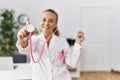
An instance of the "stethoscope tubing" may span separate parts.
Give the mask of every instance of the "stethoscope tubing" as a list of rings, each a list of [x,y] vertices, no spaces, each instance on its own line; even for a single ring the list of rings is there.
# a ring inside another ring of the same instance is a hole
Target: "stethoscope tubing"
[[[38,63],[40,60],[43,54],[45,45],[45,42],[43,42],[42,50],[40,52],[38,60],[36,61],[33,56],[32,45],[32,38],[31,40],[32,33],[29,34],[30,42],[30,54],[32,59],[34,63]]]
[[[38,60],[35,60],[33,56],[32,45],[32,37],[31,39],[32,35],[32,33],[31,31],[29,35],[30,43],[30,53],[32,60],[34,63],[38,63],[40,61],[43,54],[44,53],[45,43],[47,43],[50,39],[52,35],[49,36],[46,41],[43,41],[42,49],[41,50],[39,55]],[[55,33],[57,29],[56,30],[52,33]],[[40,31],[39,30],[39,32],[40,32]]]

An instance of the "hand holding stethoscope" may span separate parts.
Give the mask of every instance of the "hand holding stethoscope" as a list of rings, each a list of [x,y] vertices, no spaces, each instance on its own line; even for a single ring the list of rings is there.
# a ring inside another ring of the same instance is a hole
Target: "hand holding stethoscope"
[[[30,33],[33,33],[35,28],[35,27],[31,25],[31,24],[27,22],[25,26],[26,27],[24,27],[18,31],[17,37],[18,39],[18,43],[22,46],[20,47],[24,48],[28,46],[28,42]]]
[[[42,47],[42,51],[41,49],[40,54],[38,59],[36,62],[33,56],[32,49],[32,39],[31,38],[33,33],[35,29],[35,27],[31,24],[27,22],[25,27],[24,27],[19,31],[17,36],[18,38],[18,43],[20,44],[22,48],[24,48],[28,46],[28,42],[30,45],[30,54],[32,59],[34,63],[38,63],[41,58],[42,55],[44,51],[45,41]],[[29,43],[28,41],[29,39]]]

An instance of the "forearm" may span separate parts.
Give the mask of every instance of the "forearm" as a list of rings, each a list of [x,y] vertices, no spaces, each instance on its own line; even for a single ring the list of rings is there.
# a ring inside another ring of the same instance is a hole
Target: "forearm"
[[[24,54],[29,53],[29,42],[28,44],[24,49],[18,41],[16,42],[16,46],[18,49],[19,53],[26,53]]]
[[[71,49],[70,52],[67,54],[66,59],[66,64],[67,64],[72,67],[75,68],[77,67],[77,64],[79,60],[80,56],[80,51],[81,47],[78,43],[74,43],[76,44],[72,47],[72,51]]]

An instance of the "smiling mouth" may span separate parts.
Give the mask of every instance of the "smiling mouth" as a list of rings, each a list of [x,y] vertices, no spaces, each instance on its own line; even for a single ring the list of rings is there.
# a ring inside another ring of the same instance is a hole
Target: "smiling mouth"
[[[42,29],[46,31],[50,30],[50,27],[45,27]]]
[[[49,27],[44,27],[44,29],[49,30],[51,28]]]

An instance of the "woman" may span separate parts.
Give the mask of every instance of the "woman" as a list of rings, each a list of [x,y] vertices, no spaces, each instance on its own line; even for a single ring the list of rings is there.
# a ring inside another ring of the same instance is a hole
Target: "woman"
[[[68,50],[70,49],[68,44],[66,40],[60,37],[59,36],[59,32],[57,26],[58,19],[58,15],[55,11],[51,9],[46,9],[42,14],[40,24],[41,27],[40,28],[42,32],[40,35],[36,36],[32,36],[32,50],[34,59],[37,60],[39,59],[39,55],[42,53],[42,55],[39,61],[40,62],[35,63],[31,59],[32,70],[33,74],[32,75],[32,80],[71,80],[71,77],[69,72],[66,67],[66,65],[68,65],[74,68],[75,68],[78,60],[79,58],[81,45],[80,47],[81,42],[85,39],[82,32],[78,32],[74,46],[72,50]],[[16,44],[18,48],[20,53],[30,53],[30,49],[29,36],[30,33],[26,30],[26,27],[23,27],[18,33],[17,37],[18,39]],[[41,50],[43,49],[44,46],[44,50],[43,53]]]

